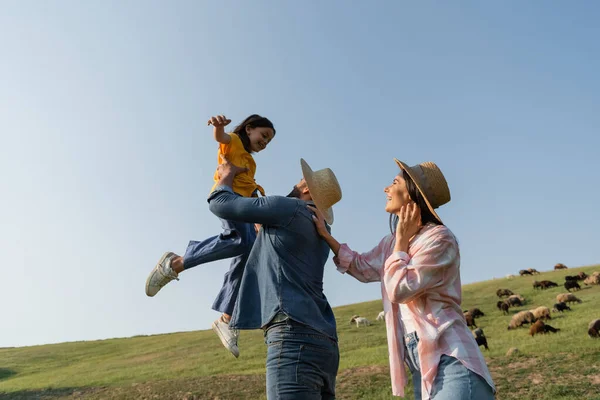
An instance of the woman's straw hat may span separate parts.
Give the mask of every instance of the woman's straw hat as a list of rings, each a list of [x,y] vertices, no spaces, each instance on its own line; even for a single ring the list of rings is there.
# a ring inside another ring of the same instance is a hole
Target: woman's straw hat
[[[331,225],[334,219],[332,206],[342,199],[342,195],[341,188],[335,175],[331,169],[327,168],[315,171],[313,171],[303,158],[300,160],[304,178],[306,182],[315,206],[324,214],[326,222]]]
[[[441,222],[442,220],[434,210],[452,200],[447,182],[439,167],[434,162],[426,162],[410,167],[406,164],[398,159],[394,159],[398,166],[409,175],[422,195],[428,207],[434,216]]]

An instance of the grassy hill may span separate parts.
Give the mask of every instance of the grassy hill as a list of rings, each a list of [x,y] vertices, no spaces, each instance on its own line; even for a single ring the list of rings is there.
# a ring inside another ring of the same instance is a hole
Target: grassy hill
[[[11,399],[264,399],[264,365],[266,352],[261,331],[244,331],[240,337],[241,356],[237,360],[224,349],[211,330],[184,333],[14,348],[0,349],[0,400]],[[511,313],[544,305],[552,308],[557,294],[566,292],[562,286],[565,275],[573,275],[580,271],[588,273],[600,269],[600,265],[545,273],[532,277],[517,277],[511,280],[497,279],[463,286],[463,309],[478,306],[486,315],[476,321],[487,335],[490,351],[483,351],[499,391],[498,399],[600,399],[600,339],[589,339],[586,326],[592,319],[600,318],[600,286],[586,287],[575,293],[584,302],[572,305],[572,311],[557,315],[553,312],[551,325],[562,330],[558,333],[529,337],[527,328],[508,331],[507,326],[511,316],[504,316],[495,306],[497,299],[495,292],[498,288],[507,288],[525,297],[528,303],[523,307],[511,309]],[[387,356],[385,325],[374,321],[381,308],[381,300],[339,307],[334,310],[338,323],[341,357],[337,387],[339,399],[392,399]],[[542,291],[533,289],[531,283],[535,280],[547,279],[560,283],[559,287]],[[372,326],[358,328],[348,322],[354,313],[372,320]],[[518,347],[520,354],[505,356],[509,347]],[[412,399],[412,391],[409,387],[407,399]]]

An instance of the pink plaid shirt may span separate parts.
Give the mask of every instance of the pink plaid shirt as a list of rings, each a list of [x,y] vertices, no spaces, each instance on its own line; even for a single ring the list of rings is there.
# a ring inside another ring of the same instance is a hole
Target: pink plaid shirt
[[[469,369],[484,378],[495,391],[495,387],[484,359],[472,334],[466,324],[461,307],[460,255],[456,239],[450,230],[444,225],[426,224],[410,242],[409,253],[393,252],[396,235],[388,234],[372,251],[362,254],[353,251],[345,244],[341,245],[338,256],[333,259],[341,273],[347,272],[361,282],[381,281],[381,285],[387,332],[392,389],[395,396],[403,396],[407,380],[404,364],[405,354],[404,331],[398,303],[405,304],[415,325],[419,341],[417,347],[421,369],[423,398],[429,399],[441,355],[456,357]]]

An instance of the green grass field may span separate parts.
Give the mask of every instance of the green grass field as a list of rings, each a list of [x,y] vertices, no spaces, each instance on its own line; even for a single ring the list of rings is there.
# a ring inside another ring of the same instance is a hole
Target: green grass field
[[[211,330],[184,333],[14,348],[0,349],[0,399],[264,399],[264,365],[266,352],[261,331],[243,331],[240,340],[241,356],[237,360],[226,351]],[[498,389],[498,399],[600,399],[600,339],[592,340],[587,334],[587,325],[592,319],[600,318],[600,286],[586,287],[575,293],[584,302],[572,305],[572,311],[561,314],[554,313],[549,324],[562,330],[556,334],[528,336],[528,327],[507,331],[509,318],[496,309],[496,288],[507,288],[525,297],[528,303],[523,307],[511,309],[511,313],[543,305],[552,308],[557,294],[566,292],[562,285],[565,275],[600,270],[600,265],[540,274],[533,277],[517,277],[511,280],[499,279],[463,286],[463,309],[478,306],[486,315],[477,320],[477,325],[483,328],[488,339],[490,351],[483,351]],[[381,300],[339,307],[334,310],[338,323],[341,357],[337,386],[338,399],[392,399],[387,356],[385,325],[374,320],[381,309]],[[532,290],[531,282],[546,279],[559,283],[559,287],[546,290]],[[372,326],[358,328],[348,322],[354,313],[372,320]],[[521,353],[509,357],[505,354],[510,347],[517,347]],[[407,399],[412,399],[412,389],[408,388]]]

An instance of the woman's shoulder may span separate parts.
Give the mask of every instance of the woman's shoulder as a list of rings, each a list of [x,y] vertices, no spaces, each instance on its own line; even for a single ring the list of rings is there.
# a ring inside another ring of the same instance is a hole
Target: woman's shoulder
[[[434,241],[449,241],[457,244],[457,240],[455,236],[451,230],[445,225],[437,224],[430,223],[425,226],[422,232],[423,239]]]

